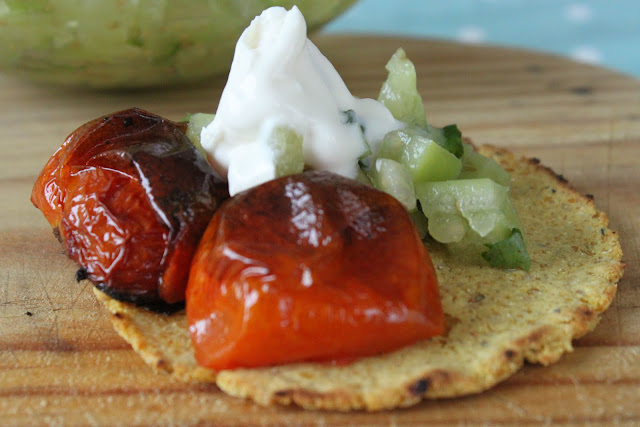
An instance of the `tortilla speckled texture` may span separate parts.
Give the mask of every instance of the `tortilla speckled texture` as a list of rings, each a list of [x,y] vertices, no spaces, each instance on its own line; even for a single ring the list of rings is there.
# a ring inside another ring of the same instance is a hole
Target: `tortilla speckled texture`
[[[597,211],[591,198],[580,195],[558,176],[534,159],[519,159],[504,150],[484,145],[479,151],[501,163],[512,175],[512,199],[523,223],[532,260],[531,271],[505,271],[478,265],[469,265],[449,255],[439,244],[428,244],[430,253],[438,274],[443,305],[447,318],[448,329],[445,336],[434,338],[385,355],[365,358],[344,366],[308,363],[256,369],[242,369],[214,372],[198,366],[194,358],[184,311],[168,316],[153,313],[112,299],[96,290],[96,294],[110,311],[115,328],[151,366],[186,381],[215,381],[221,389],[231,395],[252,399],[261,404],[296,404],[306,408],[346,410],[356,409],[377,410],[412,405],[424,398],[454,397],[484,391],[514,373],[526,361],[545,365],[555,362],[564,353],[572,350],[572,340],[592,330],[614,297],[617,283],[623,272],[622,255],[617,234],[609,229],[606,214]]]

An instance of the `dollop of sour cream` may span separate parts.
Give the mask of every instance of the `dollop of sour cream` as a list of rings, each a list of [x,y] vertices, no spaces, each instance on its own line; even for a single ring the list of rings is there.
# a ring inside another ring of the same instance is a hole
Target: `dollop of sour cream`
[[[215,169],[228,180],[230,194],[232,195],[275,178],[276,168],[274,154],[266,141],[275,127],[283,126],[291,128],[303,137],[303,154],[306,167],[333,172],[351,178],[356,178],[359,159],[369,151],[376,153],[385,133],[405,126],[395,119],[387,108],[374,99],[361,99],[353,96],[332,64],[307,37],[306,23],[299,9],[295,6],[288,11],[281,7],[269,8],[253,20],[237,42],[233,63],[214,120],[201,132],[201,143]]]

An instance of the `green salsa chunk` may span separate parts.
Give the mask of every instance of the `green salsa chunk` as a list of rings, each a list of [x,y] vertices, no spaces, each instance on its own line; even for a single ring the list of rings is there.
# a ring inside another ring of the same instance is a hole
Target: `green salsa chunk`
[[[523,237],[519,229],[512,229],[511,235],[505,239],[492,244],[485,244],[490,249],[482,254],[482,257],[493,267],[510,269],[511,268],[516,268],[529,271],[531,264],[531,259],[526,249]]]
[[[417,89],[417,80],[415,66],[407,57],[403,49],[398,49],[385,66],[388,71],[388,77],[382,86],[377,100],[387,107],[396,119],[406,123],[415,125],[425,129],[427,128],[427,122],[422,98]]]

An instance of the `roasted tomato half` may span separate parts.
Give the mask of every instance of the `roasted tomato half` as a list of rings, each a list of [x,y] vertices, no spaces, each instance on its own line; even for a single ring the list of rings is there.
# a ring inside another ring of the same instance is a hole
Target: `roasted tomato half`
[[[444,332],[444,317],[439,297],[436,274],[427,252],[403,206],[387,194],[327,172],[308,172],[271,181],[235,196],[218,210],[205,232],[193,261],[187,292],[187,317],[197,359],[201,365],[215,369],[264,366],[303,361],[343,361],[390,351]]]
[[[185,136],[181,125],[139,109],[131,109],[109,115],[89,122],[72,133],[45,166],[33,188],[32,201],[43,213],[63,244],[67,255],[83,267],[82,272],[103,291],[118,299],[156,308],[183,301],[191,260],[204,229],[222,200],[228,197],[225,183],[216,178],[210,165]]]

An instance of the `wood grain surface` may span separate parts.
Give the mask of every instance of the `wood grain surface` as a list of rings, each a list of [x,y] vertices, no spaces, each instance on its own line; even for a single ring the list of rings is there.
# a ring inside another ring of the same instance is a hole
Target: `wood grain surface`
[[[90,119],[134,105],[173,119],[180,119],[187,112],[214,112],[224,83],[223,78],[189,88],[133,92],[93,92],[37,86],[0,76],[0,297],[0,425],[65,424],[101,424],[330,425],[501,424],[584,423],[640,425],[640,82],[628,76],[550,56],[521,51],[421,40],[343,36],[317,38],[317,43],[342,74],[354,95],[374,98],[385,76],[384,63],[398,46],[403,46],[418,68],[419,84],[430,122],[440,125],[456,122],[464,133],[476,142],[505,146],[520,154],[535,157],[565,176],[580,192],[594,195],[597,206],[609,214],[612,229],[619,231],[627,267],[614,302],[595,331],[575,343],[575,350],[550,367],[529,366],[493,389],[479,395],[443,401],[429,401],[408,409],[377,413],[306,412],[296,408],[260,406],[224,395],[214,387],[185,385],[153,373],[112,329],[105,311],[97,303],[86,282],[74,282],[75,265],[66,259],[43,216],[29,203],[30,188],[43,165],[69,132]]]

